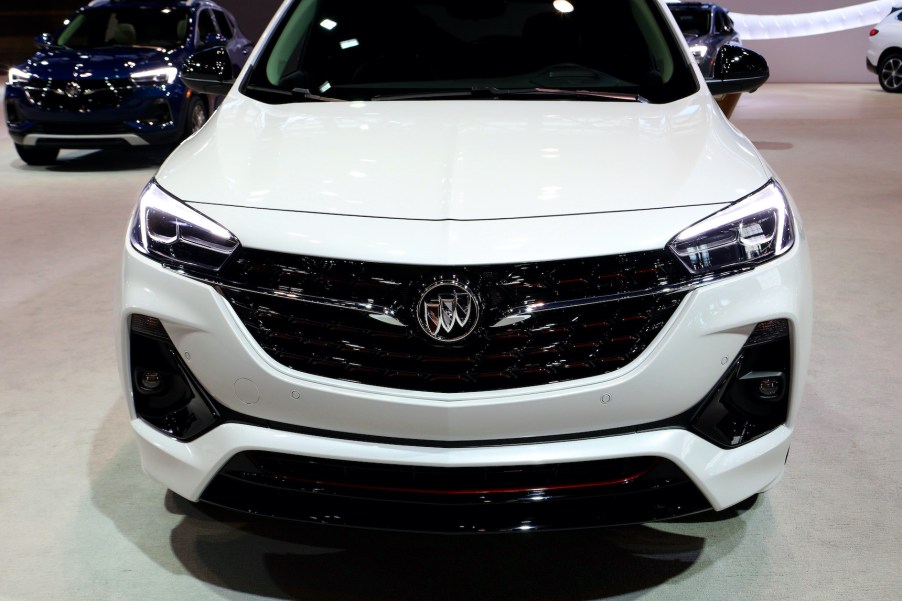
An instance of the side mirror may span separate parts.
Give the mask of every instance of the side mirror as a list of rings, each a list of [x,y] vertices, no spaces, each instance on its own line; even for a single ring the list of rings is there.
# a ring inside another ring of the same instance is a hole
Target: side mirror
[[[39,50],[43,50],[48,48],[53,45],[54,38],[51,34],[47,33],[43,33],[35,37],[34,41],[35,45]]]
[[[713,75],[706,82],[712,95],[719,95],[744,92],[754,92],[769,79],[769,69],[766,61],[763,56],[748,49],[732,45],[725,45],[718,52],[714,61]]]
[[[234,83],[234,78],[231,59],[223,46],[218,46],[200,51],[190,56],[183,65],[180,75],[184,83],[192,90],[199,93],[218,95],[224,95],[228,93]]]

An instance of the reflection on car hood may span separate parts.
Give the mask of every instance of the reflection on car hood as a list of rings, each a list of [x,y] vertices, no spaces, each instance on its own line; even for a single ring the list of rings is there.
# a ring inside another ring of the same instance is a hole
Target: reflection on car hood
[[[166,50],[155,48],[131,47],[111,47],[99,49],[80,49],[56,48],[38,53],[29,62],[27,66],[28,71],[41,79],[71,79],[95,77],[100,78],[124,78],[144,66],[156,67],[166,63],[167,56],[171,59],[176,50]]]
[[[157,178],[164,188],[186,201],[324,214],[431,220],[476,220],[625,211],[731,202],[759,188],[770,176],[754,148],[721,114],[708,95],[702,93],[668,105],[615,102],[569,101],[433,101],[337,102],[266,105],[233,93],[199,134],[182,145],[162,167]]]

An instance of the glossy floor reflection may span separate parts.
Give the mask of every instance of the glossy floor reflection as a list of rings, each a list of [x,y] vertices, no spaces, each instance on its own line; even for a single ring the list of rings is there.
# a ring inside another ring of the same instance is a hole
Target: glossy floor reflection
[[[153,152],[67,152],[54,168],[28,168],[19,161],[5,132],[0,134],[0,511],[3,516],[0,556],[0,601],[206,599],[403,600],[409,599],[574,600],[611,599],[851,600],[898,599],[902,593],[902,456],[899,452],[902,405],[895,399],[902,383],[897,363],[902,353],[902,273],[896,253],[902,233],[902,97],[883,93],[876,85],[771,85],[741,100],[733,121],[756,143],[793,192],[804,218],[814,261],[816,329],[808,389],[786,475],[778,487],[739,509],[659,524],[580,532],[451,537],[370,532],[302,526],[208,510],[183,501],[143,475],[129,430],[115,363],[113,313],[118,256],[135,199],[164,156]]]

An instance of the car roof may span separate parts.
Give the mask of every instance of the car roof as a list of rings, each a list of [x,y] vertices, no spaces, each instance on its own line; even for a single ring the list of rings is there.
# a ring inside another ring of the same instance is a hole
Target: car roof
[[[209,0],[93,0],[84,8],[97,8],[117,6],[140,8],[157,8],[161,7],[176,8],[199,7],[214,7],[223,10],[216,2]]]
[[[701,10],[721,10],[728,13],[728,10],[716,4],[699,2],[681,2],[677,1],[675,2],[668,2],[668,7],[682,7]]]

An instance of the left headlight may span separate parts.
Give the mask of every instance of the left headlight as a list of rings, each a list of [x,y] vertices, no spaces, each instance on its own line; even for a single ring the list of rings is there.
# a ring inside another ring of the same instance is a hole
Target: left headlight
[[[178,69],[172,66],[134,72],[131,74],[131,78],[135,83],[142,84],[170,84],[174,83],[178,75]]]
[[[792,247],[795,237],[793,218],[787,199],[781,187],[772,179],[762,188],[681,232],[668,245],[690,272],[698,275],[753,266],[772,259],[785,253]]]
[[[28,81],[32,76],[31,74],[27,72],[14,67],[9,69],[8,76],[8,81],[9,85],[14,85],[24,83]]]
[[[134,248],[146,256],[167,264],[179,267],[192,267],[215,271],[221,268],[239,246],[239,240],[225,228],[168,194],[152,181],[144,190],[138,203],[131,230],[131,242]]]
[[[700,61],[705,58],[708,53],[708,47],[705,45],[698,44],[689,47],[690,51],[696,61]]]

